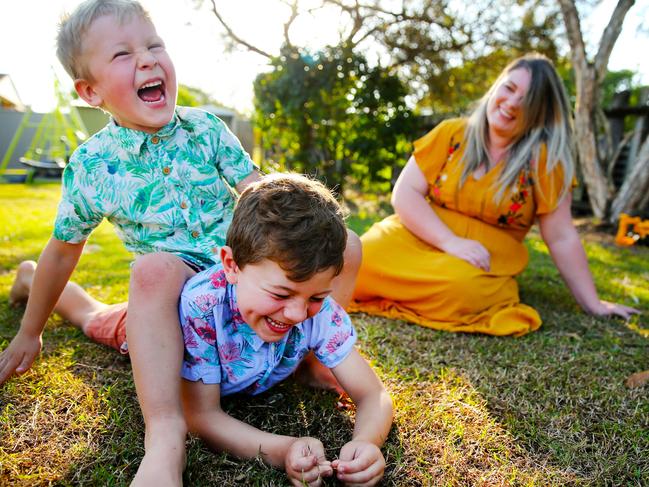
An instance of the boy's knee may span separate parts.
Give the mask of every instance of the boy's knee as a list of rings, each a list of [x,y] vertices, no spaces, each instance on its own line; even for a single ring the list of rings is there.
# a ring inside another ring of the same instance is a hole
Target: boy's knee
[[[360,239],[356,233],[353,230],[347,229],[347,242],[344,254],[345,267],[349,269],[359,269],[362,259],[362,244]]]
[[[162,252],[143,255],[138,257],[132,267],[131,272],[131,289],[136,289],[146,292],[156,292],[163,287],[168,289],[175,282],[183,283],[186,276],[186,271],[184,263],[174,255]]]

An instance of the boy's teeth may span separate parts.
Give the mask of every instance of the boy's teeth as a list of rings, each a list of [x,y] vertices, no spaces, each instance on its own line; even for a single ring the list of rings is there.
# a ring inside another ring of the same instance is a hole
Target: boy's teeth
[[[161,82],[159,81],[155,81],[153,82],[147,83],[140,87],[140,89],[155,87],[161,85]]]

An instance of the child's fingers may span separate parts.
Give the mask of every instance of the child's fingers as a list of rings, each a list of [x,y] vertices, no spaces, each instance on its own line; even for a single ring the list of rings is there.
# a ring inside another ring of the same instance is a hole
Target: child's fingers
[[[298,472],[311,470],[312,468],[316,467],[318,463],[318,458],[314,455],[310,455],[306,456],[295,457],[291,458],[286,467],[294,471]]]
[[[371,456],[361,455],[357,457],[349,460],[339,459],[337,465],[338,472],[351,473],[357,472],[365,470],[371,466],[372,464],[376,462],[376,458]]]
[[[13,355],[3,354],[0,357],[0,384],[4,383],[16,371],[16,367],[20,361]]]
[[[333,475],[333,469],[330,461],[322,461],[318,463],[318,468],[321,476],[324,477],[329,477]]]
[[[341,462],[338,467],[337,479],[344,481],[346,485],[375,485],[383,476],[385,466],[384,462],[378,462],[372,463],[366,467],[358,470],[354,469],[350,469],[348,463],[356,463],[355,462]],[[360,466],[357,462],[355,466]]]

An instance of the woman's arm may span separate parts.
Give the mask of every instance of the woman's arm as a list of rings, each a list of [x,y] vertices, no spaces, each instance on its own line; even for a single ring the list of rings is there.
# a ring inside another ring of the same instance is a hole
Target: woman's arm
[[[568,194],[559,204],[554,211],[539,217],[539,223],[542,237],[548,247],[553,260],[561,275],[576,300],[585,311],[594,315],[616,315],[626,318],[639,311],[633,308],[619,304],[606,302],[599,299],[588,265],[587,258],[577,232],[573,224],[570,209],[572,197]]]
[[[411,156],[396,182],[392,195],[392,204],[403,225],[416,236],[425,242],[443,251],[466,261],[473,265],[486,271],[490,270],[490,255],[487,249],[478,241],[461,238],[454,234],[437,215],[426,199],[428,192],[428,182],[413,156]]]

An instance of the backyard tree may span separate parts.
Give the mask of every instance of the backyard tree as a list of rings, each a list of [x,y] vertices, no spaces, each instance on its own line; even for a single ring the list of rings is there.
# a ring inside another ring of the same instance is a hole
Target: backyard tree
[[[612,147],[608,138],[608,123],[602,112],[601,103],[603,82],[607,73],[607,67],[610,55],[621,30],[626,15],[634,4],[634,0],[619,0],[603,33],[594,57],[589,59],[587,53],[575,0],[559,0],[570,46],[570,53],[575,75],[575,127],[577,147],[585,184],[587,188],[591,207],[594,215],[599,218],[607,217],[614,222],[622,211],[631,211],[642,208],[649,190],[649,138],[634,160],[630,161],[631,168],[621,189],[615,194],[610,176],[610,172],[606,170],[616,151],[616,147]]]
[[[547,32],[555,28],[558,13],[546,8],[543,16],[537,16],[536,11],[542,3],[538,0],[502,0],[496,4],[488,0],[478,0],[460,8],[449,0],[406,0],[400,3],[375,1],[322,0],[309,10],[296,0],[281,1],[287,12],[283,30],[283,48],[279,56],[251,43],[231,26],[220,10],[216,1],[211,0],[210,8],[232,46],[241,47],[268,58],[272,71],[259,76],[255,84],[256,122],[262,132],[266,153],[270,160],[287,168],[318,172],[331,183],[342,184],[346,176],[354,176],[356,181],[379,182],[393,179],[405,161],[410,142],[420,133],[405,101],[409,94],[409,106],[428,110],[438,119],[463,112],[470,103],[483,93],[506,62],[526,50],[537,49],[555,58],[557,49]],[[292,41],[291,34],[293,25],[300,17],[322,9],[334,9],[340,19],[338,44],[312,53]],[[372,65],[368,63],[366,53],[371,53]]]
[[[295,48],[285,47],[280,56],[271,60],[272,71],[258,76],[255,82],[256,123],[263,133],[263,145],[270,163],[282,168],[316,174],[326,180],[328,184],[342,188],[347,177],[352,176],[356,182],[374,183],[390,181],[395,168],[405,160],[413,125],[413,118],[405,103],[406,90],[401,80],[378,67],[370,67],[363,56],[341,46],[327,48],[313,54]]]

